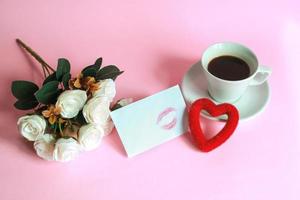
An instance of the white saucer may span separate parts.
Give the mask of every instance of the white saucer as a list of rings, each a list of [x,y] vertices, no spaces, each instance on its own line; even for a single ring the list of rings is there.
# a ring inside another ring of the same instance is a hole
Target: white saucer
[[[239,110],[240,120],[248,119],[253,117],[262,111],[265,107],[268,102],[270,95],[269,88],[267,81],[261,85],[255,86],[249,86],[246,92],[239,100],[232,104]],[[196,100],[200,98],[208,98],[212,100],[216,103],[219,104],[219,103],[213,100],[208,93],[207,88],[207,82],[202,71],[201,61],[191,67],[187,72],[184,77],[181,86],[182,91],[185,99],[188,104],[190,104]],[[217,118],[219,120],[226,120],[228,116],[223,115]],[[203,112],[202,115],[212,119],[217,119],[215,118],[211,118],[207,113]]]

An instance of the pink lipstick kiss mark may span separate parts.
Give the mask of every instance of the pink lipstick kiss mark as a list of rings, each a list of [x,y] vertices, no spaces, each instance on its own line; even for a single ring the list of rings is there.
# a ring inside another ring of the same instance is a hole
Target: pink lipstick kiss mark
[[[172,107],[169,107],[167,108],[159,114],[156,122],[160,127],[164,129],[169,130],[175,127],[175,126],[177,122],[176,113],[176,109]],[[170,120],[166,119],[168,118],[172,119]]]

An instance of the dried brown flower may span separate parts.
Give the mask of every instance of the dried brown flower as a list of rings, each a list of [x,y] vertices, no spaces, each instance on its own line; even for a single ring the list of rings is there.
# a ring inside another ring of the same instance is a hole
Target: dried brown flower
[[[100,87],[99,83],[97,83],[95,78],[90,76],[84,77],[83,77],[82,73],[75,78],[70,80],[69,83],[70,88],[76,89],[80,89],[85,90],[88,94],[92,94],[100,88]]]
[[[61,108],[59,107],[53,106],[55,105],[50,105],[47,110],[42,111],[42,114],[46,119],[47,117],[49,122],[52,126],[59,118],[59,122],[62,122],[60,121],[64,119],[60,119],[59,116],[61,112]]]

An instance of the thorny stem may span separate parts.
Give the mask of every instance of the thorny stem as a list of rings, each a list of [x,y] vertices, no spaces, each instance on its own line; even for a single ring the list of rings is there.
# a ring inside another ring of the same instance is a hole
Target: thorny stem
[[[33,50],[22,41],[20,39],[16,39],[16,42],[23,48],[32,56],[42,65],[44,75],[46,78],[46,70],[49,75],[50,73],[50,71],[55,72],[55,70],[48,64]]]

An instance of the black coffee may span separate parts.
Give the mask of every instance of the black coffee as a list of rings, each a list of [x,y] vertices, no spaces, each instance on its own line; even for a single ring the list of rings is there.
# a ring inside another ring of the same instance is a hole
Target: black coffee
[[[233,56],[221,56],[213,59],[213,60],[209,62],[208,67],[208,71],[215,76],[221,79],[234,81],[239,80],[245,79],[250,76],[250,69],[247,63],[241,59]]]

